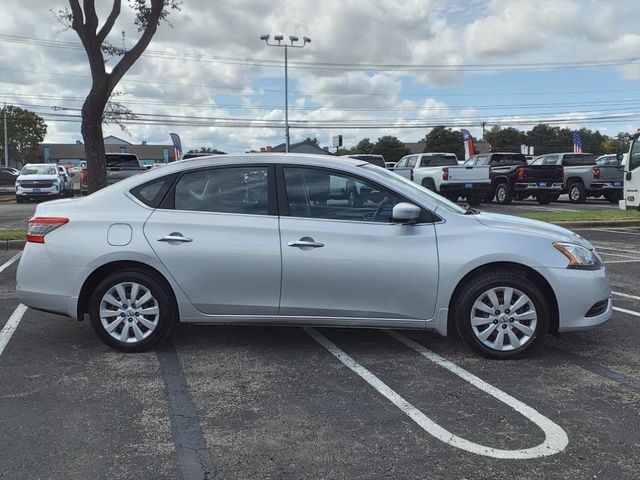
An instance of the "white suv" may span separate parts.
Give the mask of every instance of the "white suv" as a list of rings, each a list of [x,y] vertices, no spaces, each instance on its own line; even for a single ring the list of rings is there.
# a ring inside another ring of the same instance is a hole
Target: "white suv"
[[[16,199],[17,203],[22,203],[29,200],[36,200],[42,198],[61,198],[64,194],[64,185],[57,168],[57,164],[25,164],[16,180]]]

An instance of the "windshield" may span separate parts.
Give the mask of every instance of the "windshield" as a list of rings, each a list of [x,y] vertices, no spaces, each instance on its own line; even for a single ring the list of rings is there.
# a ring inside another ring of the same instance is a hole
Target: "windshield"
[[[361,168],[374,172],[385,179],[392,185],[398,188],[400,192],[408,190],[412,193],[423,199],[427,202],[434,204],[450,212],[463,214],[467,211],[458,205],[402,176],[390,171],[371,164],[366,164],[361,166]]]
[[[21,172],[22,175],[56,175],[57,173],[55,165],[45,164],[35,164],[33,165],[28,165],[24,166]]]

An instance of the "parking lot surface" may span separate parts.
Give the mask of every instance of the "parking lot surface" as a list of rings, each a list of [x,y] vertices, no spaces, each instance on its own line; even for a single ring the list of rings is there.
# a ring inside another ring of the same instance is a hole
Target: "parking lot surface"
[[[320,328],[176,326],[172,341],[144,354],[122,354],[109,349],[98,340],[88,323],[21,308],[15,294],[16,251],[0,253],[0,478],[15,479],[130,479],[229,479],[488,478],[531,479],[599,478],[634,479],[640,470],[640,363],[638,323],[640,319],[640,228],[602,228],[575,230],[596,245],[607,264],[612,281],[616,310],[611,322],[587,332],[545,337],[545,346],[520,361],[492,361],[475,356],[457,340],[426,332]],[[514,458],[538,446],[527,458]]]

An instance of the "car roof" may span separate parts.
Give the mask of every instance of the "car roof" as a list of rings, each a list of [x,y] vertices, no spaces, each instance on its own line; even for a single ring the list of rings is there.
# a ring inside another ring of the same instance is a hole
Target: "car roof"
[[[204,157],[199,157],[181,160],[169,163],[166,167],[182,169],[179,165],[183,166],[186,164],[193,168],[227,164],[240,164],[245,163],[250,164],[255,162],[264,163],[309,165],[313,166],[342,167],[347,163],[355,166],[368,164],[361,160],[351,158],[347,156],[343,157],[339,157],[313,154],[258,153],[256,154],[238,154],[212,155]]]
[[[415,154],[418,155],[430,156],[443,155],[447,155],[456,156],[456,154],[452,152],[422,152],[424,153]]]

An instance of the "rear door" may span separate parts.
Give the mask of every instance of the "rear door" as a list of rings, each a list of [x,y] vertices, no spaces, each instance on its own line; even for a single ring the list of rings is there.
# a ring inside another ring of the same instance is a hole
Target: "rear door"
[[[422,326],[425,320],[433,316],[438,284],[438,259],[434,226],[429,217],[417,225],[401,225],[392,223],[391,214],[393,206],[406,199],[360,177],[329,169],[294,166],[283,166],[278,175],[282,258],[282,287],[280,315],[309,317],[310,322],[317,316],[334,318],[336,324],[351,325],[364,325],[389,324],[385,320],[394,319]],[[368,193],[356,207],[349,201],[345,188],[352,183],[357,184],[360,191]],[[329,188],[327,203],[319,203],[312,200],[320,190]]]
[[[144,233],[151,246],[194,306],[204,314],[235,315],[272,315],[277,313],[280,293],[281,265],[280,243],[273,171],[271,164],[213,167],[184,172],[166,196],[161,206],[152,213],[144,227]]]

